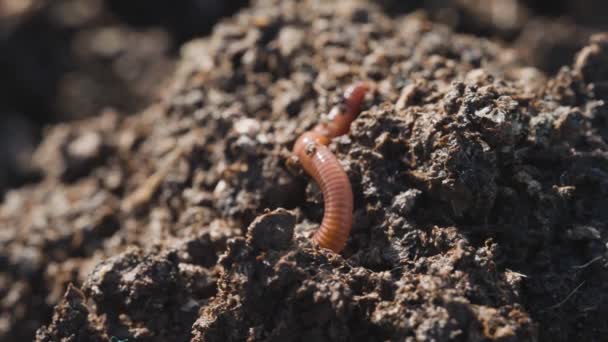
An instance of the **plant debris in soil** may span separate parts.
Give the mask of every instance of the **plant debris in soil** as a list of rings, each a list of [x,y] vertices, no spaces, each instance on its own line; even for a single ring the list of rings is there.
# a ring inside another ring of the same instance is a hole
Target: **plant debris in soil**
[[[51,127],[34,156],[44,175],[42,182],[9,192],[0,207],[0,339],[10,339],[15,328],[42,306],[57,303],[50,322],[37,330],[36,341],[185,341],[418,341],[550,341],[599,340],[608,333],[607,213],[608,197],[608,107],[608,35],[595,34],[571,63],[552,76],[523,63],[516,52],[489,41],[458,33],[416,15],[388,17],[373,4],[353,1],[259,0],[232,18],[219,23],[209,37],[185,44],[178,68],[160,101],[139,114],[125,117],[108,110],[98,117]],[[340,256],[317,247],[310,240],[323,214],[322,197],[312,180],[285,165],[294,141],[338,103],[343,90],[357,80],[372,80],[376,85],[349,134],[335,139],[330,146],[350,177],[355,198],[354,227],[345,251]]]

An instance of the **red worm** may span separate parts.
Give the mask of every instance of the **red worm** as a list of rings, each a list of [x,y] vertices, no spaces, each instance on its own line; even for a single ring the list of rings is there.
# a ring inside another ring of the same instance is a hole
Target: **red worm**
[[[344,104],[340,108],[336,107],[330,114],[331,121],[319,124],[310,131],[304,133],[297,139],[292,152],[298,159],[303,168],[319,185],[323,194],[324,202],[324,216],[320,227],[313,237],[314,241],[324,248],[328,248],[336,253],[340,253],[345,246],[352,227],[353,201],[352,187],[347,175],[337,159],[327,146],[332,138],[348,133],[351,123],[358,115],[369,87],[367,83],[360,82],[353,85],[344,92]]]

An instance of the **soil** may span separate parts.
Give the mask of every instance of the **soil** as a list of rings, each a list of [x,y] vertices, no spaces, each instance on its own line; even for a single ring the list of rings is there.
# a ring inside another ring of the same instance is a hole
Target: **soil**
[[[185,0],[177,2],[165,0],[134,0],[129,2],[112,0],[5,0],[0,7],[0,197],[5,189],[40,180],[40,174],[28,164],[31,155],[42,136],[44,125],[94,116],[108,107],[126,116],[144,108],[157,97],[158,86],[172,73],[180,44],[186,40],[209,32],[216,21],[246,4],[245,0]]]
[[[573,17],[559,19],[535,17],[535,9],[517,3],[520,12],[533,19],[476,31],[443,21],[434,10],[400,13],[392,2],[257,0],[230,18],[218,22],[209,36],[186,42],[159,99],[131,116],[107,107],[92,117],[49,126],[33,155],[33,168],[41,174],[36,181],[7,192],[0,206],[0,340],[83,341],[601,341],[608,332],[608,214],[603,210],[608,204],[608,36]],[[376,84],[348,135],[334,139],[330,146],[350,177],[355,198],[354,225],[347,247],[339,256],[310,242],[323,214],[322,195],[310,178],[286,164],[295,138],[324,118],[349,84],[364,79]],[[537,33],[543,22],[564,28],[565,41]],[[557,60],[536,57],[547,53],[545,46],[568,46],[554,50]],[[467,1],[454,1],[454,8],[470,8]]]

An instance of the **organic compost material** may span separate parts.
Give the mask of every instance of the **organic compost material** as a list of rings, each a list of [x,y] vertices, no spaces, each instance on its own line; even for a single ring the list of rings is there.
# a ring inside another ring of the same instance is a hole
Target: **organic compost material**
[[[216,25],[210,37],[188,42],[160,101],[129,117],[107,110],[96,117],[50,127],[33,157],[43,174],[42,181],[8,192],[0,207],[0,339],[12,340],[30,324],[38,341],[597,341],[608,335],[608,274],[607,269],[608,211],[608,35],[594,34],[569,63],[551,75],[528,64],[520,51],[473,35],[460,34],[417,13],[389,16],[375,4],[354,1],[260,0]],[[296,138],[319,122],[339,102],[346,87],[361,79],[374,84],[348,134],[335,138],[329,146],[343,166],[351,182],[355,206],[352,233],[341,255],[317,247],[311,239],[323,216],[322,195],[313,181],[286,163]]]

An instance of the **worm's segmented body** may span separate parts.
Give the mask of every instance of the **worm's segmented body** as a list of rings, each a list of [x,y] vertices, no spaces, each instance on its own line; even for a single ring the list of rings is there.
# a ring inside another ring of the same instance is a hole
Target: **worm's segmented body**
[[[345,102],[342,110],[332,110],[332,120],[327,123],[322,123],[300,136],[294,145],[293,152],[298,159],[303,168],[319,185],[323,194],[324,202],[324,216],[320,228],[314,235],[314,239],[321,247],[330,249],[336,253],[340,253],[345,246],[352,227],[353,201],[352,188],[349,179],[341,165],[335,156],[327,146],[332,138],[348,133],[351,123],[359,113],[365,96],[370,87],[365,83],[357,83],[347,89],[344,95]]]

